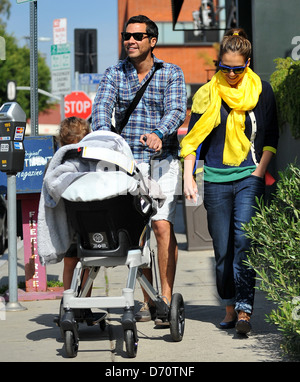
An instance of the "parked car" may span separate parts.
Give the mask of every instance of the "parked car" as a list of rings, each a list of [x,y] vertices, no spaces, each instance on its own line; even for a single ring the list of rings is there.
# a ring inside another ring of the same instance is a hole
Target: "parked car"
[[[0,256],[3,255],[3,254],[7,248],[7,206],[5,198],[4,199],[3,195],[0,195]]]

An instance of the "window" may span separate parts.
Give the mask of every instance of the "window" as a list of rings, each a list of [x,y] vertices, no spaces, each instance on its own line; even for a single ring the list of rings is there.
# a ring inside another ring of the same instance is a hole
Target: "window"
[[[173,31],[173,26],[171,22],[157,22],[157,24],[159,31],[158,45],[181,45],[185,44],[192,45],[201,45],[207,43],[211,44],[219,41],[219,31],[215,30],[193,31],[194,26],[192,22],[178,23],[176,25],[177,30]]]

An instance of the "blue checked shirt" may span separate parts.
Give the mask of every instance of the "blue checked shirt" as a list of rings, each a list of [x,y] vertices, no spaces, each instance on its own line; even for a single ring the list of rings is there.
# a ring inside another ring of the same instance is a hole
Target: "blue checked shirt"
[[[178,66],[158,60],[154,55],[154,63],[160,63],[161,67],[156,72],[147,87],[140,101],[135,109],[132,113],[127,124],[124,128],[121,135],[128,143],[136,160],[144,162],[149,162],[150,156],[155,152],[139,142],[141,134],[156,132],[158,136],[162,138],[163,148],[163,153],[162,158],[172,155],[173,157],[177,157],[179,148],[177,136],[177,131],[184,121],[186,117],[186,90],[183,72]],[[136,93],[153,72],[154,66],[140,84],[136,70],[128,58],[115,65],[108,68],[105,72],[100,82],[93,106],[92,119],[92,130],[110,130],[113,111],[115,111],[115,122],[116,128],[125,116],[126,111],[134,98]]]

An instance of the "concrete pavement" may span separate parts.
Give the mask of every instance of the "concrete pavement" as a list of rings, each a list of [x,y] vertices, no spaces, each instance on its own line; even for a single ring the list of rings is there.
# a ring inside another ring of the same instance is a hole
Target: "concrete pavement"
[[[213,251],[187,251],[181,204],[179,203],[177,210],[177,218],[175,226],[176,234],[179,245],[179,257],[174,292],[182,293],[185,303],[185,330],[182,342],[172,342],[169,328],[159,329],[154,328],[153,322],[137,323],[139,341],[136,359],[128,358],[126,353],[121,322],[122,309],[111,309],[108,315],[106,330],[101,331],[99,326],[89,327],[84,324],[79,326],[80,341],[77,358],[66,358],[59,329],[52,320],[58,313],[60,300],[20,301],[21,305],[28,309],[20,312],[0,312],[0,361],[5,362],[17,361],[54,362],[120,362],[124,363],[153,362],[249,362],[287,361],[280,351],[280,335],[277,329],[265,322],[265,316],[272,308],[272,304],[266,300],[262,292],[257,292],[254,313],[252,320],[253,331],[247,336],[238,336],[234,329],[223,331],[217,328],[224,315],[224,308],[220,306],[215,287]],[[126,281],[127,267],[117,267],[112,269],[101,269],[94,285],[93,295],[120,295]],[[47,266],[48,279],[62,279],[63,263]],[[7,284],[8,269],[7,254],[0,258],[0,285]],[[24,280],[24,268],[22,242],[19,242],[18,253],[18,277]],[[142,298],[141,287],[137,284],[135,295],[136,304]]]

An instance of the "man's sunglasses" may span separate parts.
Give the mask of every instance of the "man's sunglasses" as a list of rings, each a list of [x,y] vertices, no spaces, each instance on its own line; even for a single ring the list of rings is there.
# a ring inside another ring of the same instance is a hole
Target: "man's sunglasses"
[[[244,66],[240,66],[232,67],[226,66],[221,64],[221,60],[218,65],[220,69],[223,73],[230,73],[232,70],[234,73],[235,74],[242,74],[247,66],[248,62],[248,59]]]
[[[150,35],[148,33],[140,32],[132,33],[126,32],[122,32],[121,34],[124,41],[128,41],[132,37],[137,41],[141,41],[143,40],[145,35],[148,36]]]

